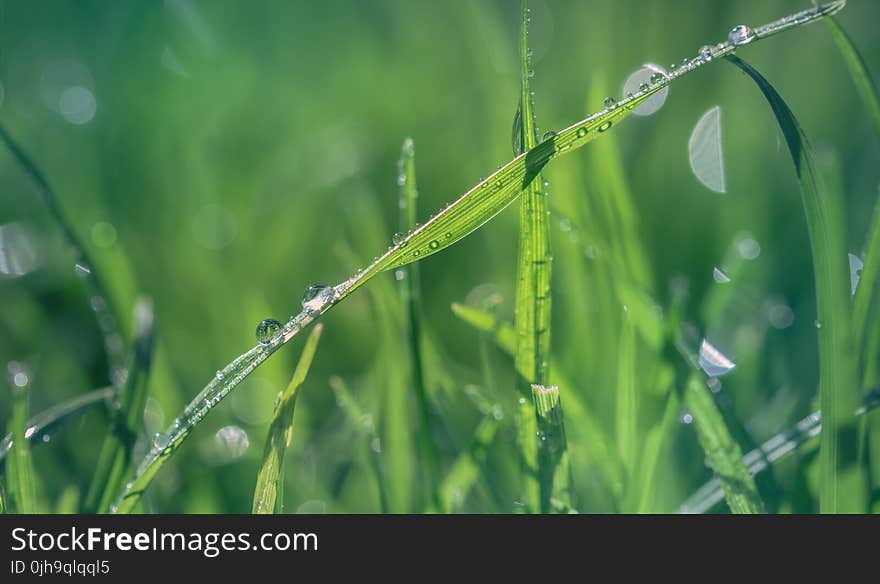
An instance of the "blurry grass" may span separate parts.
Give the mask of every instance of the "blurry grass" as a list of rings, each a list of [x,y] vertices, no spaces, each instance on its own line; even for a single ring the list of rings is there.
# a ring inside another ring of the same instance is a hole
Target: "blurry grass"
[[[9,507],[13,512],[21,514],[31,514],[37,512],[36,493],[36,481],[29,443],[25,437],[28,405],[28,384],[26,379],[24,384],[11,383],[12,401],[12,414],[9,421],[7,431],[13,436],[13,442],[6,468],[6,474],[9,503]]]
[[[285,461],[285,452],[292,440],[294,416],[298,390],[305,380],[313,360],[323,327],[319,324],[312,329],[306,342],[291,380],[285,390],[279,394],[279,399],[268,432],[263,454],[263,461],[257,476],[253,500],[253,513],[265,514],[282,513],[284,506],[284,497],[283,493]]]

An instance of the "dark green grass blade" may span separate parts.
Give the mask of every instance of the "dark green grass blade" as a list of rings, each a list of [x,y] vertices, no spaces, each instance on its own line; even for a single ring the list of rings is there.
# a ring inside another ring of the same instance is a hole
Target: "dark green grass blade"
[[[270,425],[264,449],[262,464],[258,472],[254,494],[252,512],[256,514],[269,514],[280,511],[283,504],[281,499],[284,476],[284,455],[292,440],[295,406],[299,388],[305,380],[314,357],[323,326],[319,324],[314,327],[306,342],[290,383],[281,395]]]
[[[121,385],[120,380],[124,377],[125,367],[122,338],[114,310],[118,307],[112,302],[106,287],[88,253],[59,204],[59,200],[42,172],[4,128],[0,125],[0,137],[14,157],[16,161],[33,182],[42,198],[51,216],[60,228],[74,258],[77,273],[85,279],[89,289],[89,304],[94,312],[99,329],[103,335],[104,347],[110,368],[109,381],[115,385]]]
[[[708,388],[697,372],[693,372],[688,379],[684,393],[683,401],[686,408],[691,412],[698,439],[715,473],[720,479],[730,509],[734,514],[765,513],[764,506],[752,476],[744,462],[742,452],[738,444],[733,440]]]
[[[844,202],[840,193],[827,190],[816,170],[811,147],[791,110],[767,80],[748,64],[733,55],[729,60],[752,78],[770,105],[786,140],[800,184],[810,241],[815,275],[818,311],[819,363],[820,377],[819,384],[820,404],[824,419],[819,458],[820,470],[820,510],[825,513],[860,512],[865,509],[865,497],[857,453],[857,429],[853,415],[861,399],[856,371],[857,363],[852,329],[848,263],[845,235]]]
[[[346,298],[380,272],[405,265],[442,250],[476,230],[508,206],[538,175],[550,160],[574,151],[590,142],[623,120],[643,102],[675,80],[734,51],[735,47],[728,41],[713,47],[711,59],[696,57],[689,60],[656,84],[619,101],[615,107],[598,112],[546,138],[541,143],[507,163],[388,249],[367,267],[333,288],[331,297],[319,307],[295,315],[289,319],[276,339],[265,345],[258,345],[243,353],[218,372],[217,376],[202,389],[167,429],[168,442],[150,450],[138,467],[133,479],[119,498],[114,508],[117,512],[129,512],[138,502],[146,487],[192,432],[193,428],[243,380],[280,348],[318,317]],[[785,30],[815,21],[842,8],[844,2],[833,2],[756,28],[753,42]]]
[[[379,440],[371,418],[366,418],[363,411],[342,379],[334,375],[330,380],[330,386],[335,395],[337,403],[342,409],[353,426],[361,436],[363,449],[367,454],[373,476],[376,483],[381,513],[386,514],[390,512],[386,482],[384,475],[381,454],[369,446]],[[365,420],[369,420],[368,424]]]
[[[471,489],[481,476],[488,450],[498,431],[500,423],[493,415],[487,415],[479,423],[475,431],[470,445],[456,458],[441,484],[439,489],[441,498],[442,510],[447,513],[453,513],[457,511]]]
[[[131,365],[119,398],[120,406],[113,414],[110,428],[104,442],[92,480],[83,505],[83,511],[89,513],[104,513],[110,511],[111,505],[122,489],[126,478],[131,470],[131,456],[135,441],[143,425],[143,414],[147,396],[147,381],[153,353],[154,329],[153,313],[150,303],[141,301],[135,308],[135,339],[132,354]]]
[[[539,475],[552,475],[554,469],[540,468],[542,464],[548,464],[552,459],[538,454],[539,445],[536,441],[536,410],[529,389],[532,384],[549,385],[548,370],[551,326],[550,319],[551,302],[549,233],[543,179],[540,175],[523,190],[521,201],[519,251],[515,300],[515,326],[517,333],[515,364],[518,377],[520,395],[527,398],[518,402],[518,440],[523,469],[522,499],[525,504],[522,510],[526,512],[549,511],[550,492],[541,489]],[[517,118],[519,124],[520,142],[525,150],[533,149],[538,142],[533,95],[530,82],[533,75],[528,44],[529,12],[527,0],[522,0],[520,19],[520,102]],[[553,482],[543,481],[543,487],[549,487]]]
[[[113,386],[92,391],[52,407],[32,417],[26,424],[25,435],[26,439],[32,442],[36,441],[57,426],[73,416],[113,398],[117,393]],[[4,461],[12,447],[13,441],[13,434],[7,434],[0,443],[0,462]]]
[[[12,384],[11,388],[12,396],[12,412],[7,431],[14,437],[6,470],[9,504],[11,512],[22,514],[32,514],[37,512],[35,475],[28,441],[25,437],[27,420],[28,384],[22,387]]]
[[[415,390],[420,423],[418,437],[421,456],[421,467],[428,494],[429,506],[436,510],[440,509],[438,459],[433,439],[433,419],[426,386],[422,342],[422,328],[421,289],[419,267],[416,262],[404,267],[404,279],[405,299],[407,312],[412,382]],[[399,163],[398,181],[400,188],[401,222],[404,229],[409,231],[416,228],[417,214],[417,190],[414,142],[408,137],[404,142]]]
[[[878,94],[877,87],[862,56],[853,43],[849,36],[833,17],[828,17],[826,22],[839,49],[847,65],[848,70],[869,114],[876,136],[880,140],[880,98]]]
[[[853,322],[856,348],[861,348],[866,346],[865,342],[868,337],[876,337],[880,332],[880,310],[876,310],[873,316],[869,317],[872,302],[876,302],[874,298],[877,280],[880,276],[880,197],[878,197],[874,209],[865,247],[864,263],[861,275],[856,290],[853,305]],[[866,378],[869,367],[866,363],[863,379],[863,387],[873,386],[878,380]],[[879,358],[877,354],[868,353],[866,360]],[[867,346],[871,346],[872,341],[868,340]]]

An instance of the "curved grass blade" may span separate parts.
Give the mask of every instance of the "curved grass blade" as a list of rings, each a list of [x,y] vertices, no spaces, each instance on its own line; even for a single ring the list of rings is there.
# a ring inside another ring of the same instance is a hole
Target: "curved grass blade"
[[[770,105],[786,140],[795,168],[800,186],[810,240],[814,267],[818,310],[819,363],[820,377],[819,385],[820,405],[825,419],[820,448],[820,512],[827,513],[865,510],[865,497],[858,456],[856,423],[852,415],[860,401],[850,303],[851,295],[845,236],[846,232],[841,194],[826,188],[815,168],[811,146],[790,109],[768,81],[749,65],[735,56],[728,56],[730,61],[752,78]]]
[[[113,386],[94,390],[48,409],[32,417],[26,424],[24,436],[27,440],[33,442],[46,435],[55,427],[73,416],[96,405],[104,403],[116,396],[117,391]],[[0,442],[0,463],[4,460],[13,446],[13,436],[10,432]]]
[[[331,388],[335,395],[337,403],[346,414],[350,422],[362,436],[364,450],[367,452],[370,468],[376,482],[381,514],[386,514],[390,512],[381,456],[377,450],[371,447],[372,444],[378,444],[379,439],[371,418],[366,416],[346,385],[340,377],[334,376],[329,379]]]
[[[164,439],[153,447],[138,467],[133,480],[128,484],[114,507],[116,512],[129,512],[137,503],[147,485],[200,421],[244,379],[268,358],[314,320],[351,294],[378,273],[416,261],[442,250],[476,230],[508,206],[551,160],[574,151],[590,142],[624,119],[643,102],[675,80],[723,56],[731,54],[737,47],[729,40],[714,46],[709,52],[689,60],[656,84],[621,100],[613,107],[604,109],[548,137],[535,147],[516,157],[469,190],[391,247],[365,268],[319,297],[301,312],[290,318],[278,336],[269,343],[258,345],[237,357],[225,367],[196,396],[170,426]],[[808,10],[755,29],[756,35],[751,41],[817,20],[842,8],[845,3],[839,1]]]
[[[802,419],[792,428],[774,436],[755,449],[746,454],[743,458],[751,474],[756,475],[774,463],[793,453],[819,435],[821,431],[821,412],[817,411]],[[714,476],[689,497],[679,508],[679,513],[706,513],[723,500],[724,496],[719,479]],[[875,389],[866,396],[864,403],[854,414],[861,416],[880,406],[880,389]]]
[[[691,412],[699,441],[715,473],[719,478],[731,512],[738,514],[764,513],[765,509],[753,478],[744,462],[742,452],[738,444],[733,440],[708,388],[698,373],[692,372],[685,387],[683,402],[686,408]]]
[[[120,394],[120,407],[113,414],[110,428],[104,442],[83,506],[84,513],[108,513],[115,498],[119,493],[130,470],[132,449],[143,424],[143,415],[147,397],[147,380],[152,358],[154,338],[154,320],[152,307],[149,302],[141,301],[135,306],[135,337],[131,362],[125,382]]]
[[[268,514],[281,512],[283,504],[284,454],[292,439],[294,415],[297,391],[306,378],[319,342],[323,326],[319,324],[313,328],[306,342],[290,383],[281,395],[268,431],[261,467],[258,473],[253,500],[252,512],[256,514]]]
[[[14,437],[8,463],[6,469],[9,503],[10,510],[15,513],[24,514],[31,514],[36,513],[36,499],[34,470],[28,441],[25,437],[27,422],[27,404],[29,387],[27,383],[22,386],[12,382],[11,386],[12,400],[12,410],[7,431]]]
[[[61,208],[57,197],[49,185],[44,175],[5,129],[0,125],[0,137],[19,165],[34,183],[52,217],[59,226],[75,261],[75,272],[85,280],[89,291],[89,302],[103,337],[104,347],[110,368],[109,379],[112,384],[121,386],[125,375],[125,356],[123,352],[123,343],[111,298],[88,253]]]
[[[404,267],[404,287],[409,329],[411,372],[419,411],[420,425],[418,435],[419,447],[422,457],[421,466],[428,495],[429,505],[436,509],[440,509],[440,499],[438,489],[439,477],[437,452],[432,438],[433,432],[432,414],[428,398],[424,371],[421,320],[422,316],[419,267],[417,262]],[[408,137],[404,142],[399,163],[398,183],[400,188],[401,219],[405,229],[415,229],[417,216],[417,191],[414,142]]]
[[[877,87],[862,56],[846,32],[837,22],[834,18],[827,18],[826,22],[839,49],[847,65],[849,72],[872,121],[874,132],[880,140],[880,98],[878,94]]]
[[[489,414],[482,419],[475,430],[472,440],[468,448],[457,457],[441,484],[439,488],[443,512],[454,513],[465,500],[470,490],[477,481],[481,474],[488,450],[501,424],[493,415]]]

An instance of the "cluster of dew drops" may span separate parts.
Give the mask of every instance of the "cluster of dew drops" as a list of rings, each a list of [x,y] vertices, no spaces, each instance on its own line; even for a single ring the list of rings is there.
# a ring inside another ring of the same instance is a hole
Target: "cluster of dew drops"
[[[303,313],[310,316],[315,316],[319,314],[332,302],[336,295],[336,291],[334,287],[322,284],[313,284],[307,288],[303,295],[301,302]],[[256,339],[261,346],[269,346],[283,334],[283,326],[281,322],[275,319],[269,318],[260,322],[256,329]]]

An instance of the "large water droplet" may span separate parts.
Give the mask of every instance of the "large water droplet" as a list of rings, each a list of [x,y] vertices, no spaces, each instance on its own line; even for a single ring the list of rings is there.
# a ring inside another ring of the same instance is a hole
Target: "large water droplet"
[[[699,55],[700,59],[704,62],[709,62],[712,58],[712,47],[708,45],[704,45],[699,51]]]
[[[624,83],[622,94],[627,95],[633,94],[638,91],[645,91],[649,88],[647,85],[655,75],[661,75],[666,78],[666,71],[654,64],[646,64],[640,69],[631,74]],[[648,116],[658,111],[664,104],[668,96],[669,88],[664,86],[649,97],[633,110],[634,114],[642,116]]]
[[[610,96],[608,96],[603,100],[603,104],[605,108],[610,109],[614,108],[616,105],[616,99]]]
[[[851,292],[854,296],[863,270],[863,261],[857,255],[851,254],[848,254],[850,271],[851,273]]]
[[[737,365],[706,339],[703,339],[700,347],[698,364],[709,377],[719,377],[728,373]]]
[[[321,312],[333,298],[335,292],[333,288],[329,286],[321,284],[315,284],[308,287],[302,298],[302,308],[308,314],[313,315]]]
[[[259,323],[256,329],[256,338],[259,343],[266,346],[268,344],[279,335],[282,329],[282,324],[278,321],[274,319],[265,319]]]
[[[741,24],[734,27],[730,32],[727,38],[732,45],[739,46],[750,42],[755,39],[755,35],[751,28],[746,25]]]
[[[706,112],[695,125],[688,143],[689,162],[693,173],[704,186],[716,192],[725,193],[726,187],[721,136],[720,107],[716,106]]]
[[[407,235],[402,232],[397,232],[392,235],[392,242],[394,245],[398,245],[404,241]]]
[[[171,438],[169,434],[164,433],[160,432],[155,434],[153,440],[153,445],[155,449],[159,450],[163,450],[167,448],[170,443]]]

